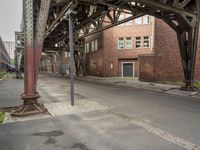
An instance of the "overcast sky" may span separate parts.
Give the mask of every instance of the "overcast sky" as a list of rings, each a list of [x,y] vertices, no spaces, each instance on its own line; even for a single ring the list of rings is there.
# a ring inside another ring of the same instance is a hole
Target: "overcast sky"
[[[14,32],[16,31],[20,31],[20,26],[22,15],[22,0],[0,0],[0,36],[1,36],[3,41],[13,41],[15,40],[15,36]]]

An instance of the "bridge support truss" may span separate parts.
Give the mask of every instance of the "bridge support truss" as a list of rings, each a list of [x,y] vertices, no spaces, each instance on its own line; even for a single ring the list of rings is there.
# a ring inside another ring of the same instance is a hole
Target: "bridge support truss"
[[[189,31],[185,32],[177,32],[177,34],[180,50],[181,57],[184,74],[185,82],[184,80],[185,85],[182,87],[180,88],[183,90],[193,90],[197,89],[193,86],[194,80],[195,65],[197,46],[198,41],[199,27],[199,23],[196,23],[196,26],[190,29]]]

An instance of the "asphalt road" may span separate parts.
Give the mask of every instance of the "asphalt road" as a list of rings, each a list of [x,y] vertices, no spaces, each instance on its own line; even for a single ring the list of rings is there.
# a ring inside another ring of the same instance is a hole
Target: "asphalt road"
[[[190,99],[185,97],[171,96],[160,93],[110,85],[100,84],[83,81],[76,81],[75,86],[75,101],[85,99],[95,101],[101,105],[107,107],[107,110],[95,111],[80,114],[66,115],[59,117],[22,122],[18,123],[6,124],[0,126],[0,150],[35,150],[39,149],[46,150],[62,149],[77,150],[170,150],[199,149],[200,141],[200,101]],[[41,95],[40,102],[47,103],[69,101],[69,81],[65,78],[47,74],[41,74],[39,81],[39,91]],[[23,82],[9,79],[0,83],[0,97],[1,95],[0,105],[3,106],[15,105],[21,103],[19,97]]]

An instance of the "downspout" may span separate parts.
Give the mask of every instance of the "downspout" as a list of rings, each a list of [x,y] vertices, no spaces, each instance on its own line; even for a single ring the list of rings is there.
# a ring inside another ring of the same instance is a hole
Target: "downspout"
[[[103,31],[102,34],[102,42],[103,56],[103,77],[106,77],[106,62],[105,49],[105,42],[104,44],[105,36],[104,38],[105,31]]]
[[[152,51],[154,54],[154,83],[156,80],[156,73],[157,71],[156,66],[157,62],[156,64],[157,60],[157,54],[155,46],[155,17],[152,17]]]

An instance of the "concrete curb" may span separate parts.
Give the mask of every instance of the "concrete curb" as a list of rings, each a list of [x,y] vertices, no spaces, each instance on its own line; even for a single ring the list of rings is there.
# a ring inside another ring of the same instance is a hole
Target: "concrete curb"
[[[116,85],[120,87],[126,87],[139,89],[149,91],[157,92],[169,95],[176,96],[184,97],[188,97],[194,100],[200,100],[200,96],[198,96],[191,94],[194,92],[192,92],[189,94],[174,93],[173,90],[179,89],[179,86],[170,85],[172,86],[171,88],[157,87],[156,86],[157,84],[152,85],[154,86],[150,86],[151,83],[146,84],[146,83],[143,85],[138,83],[136,84],[140,86],[134,86],[130,84],[127,84],[128,82],[124,84],[125,83],[120,84],[122,83],[118,83],[116,84],[115,82],[106,80],[105,78],[101,79],[98,79],[94,77],[90,78],[91,77],[87,78],[77,77],[75,79],[80,81],[84,81],[95,82],[105,84],[112,85]],[[185,93],[189,93],[186,91],[182,92]],[[147,87],[144,87],[145,86]]]

